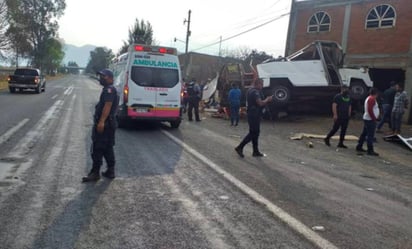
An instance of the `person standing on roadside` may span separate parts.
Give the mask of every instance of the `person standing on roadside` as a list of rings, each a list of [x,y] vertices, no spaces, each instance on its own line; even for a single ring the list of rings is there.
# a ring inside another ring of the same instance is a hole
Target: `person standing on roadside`
[[[262,109],[261,108],[266,105],[272,101],[272,96],[269,96],[264,99],[262,90],[263,86],[263,82],[261,79],[257,79],[254,84],[253,87],[248,90],[247,95],[247,115],[249,127],[249,132],[235,149],[238,155],[243,158],[244,157],[243,150],[244,146],[251,141],[253,146],[253,152],[252,156],[257,157],[261,157],[265,155],[259,151],[258,146],[258,140],[260,132],[260,125]]]
[[[194,108],[195,118],[197,122],[201,121],[199,115],[199,102],[201,99],[201,90],[195,79],[191,79],[193,80],[188,84],[187,88],[188,98],[188,119],[189,121],[193,121],[192,116],[193,118],[193,110]]]
[[[324,141],[327,146],[330,146],[330,139],[338,130],[340,127],[340,139],[337,147],[342,148],[347,148],[347,146],[343,144],[351,113],[351,103],[352,105],[351,99],[349,95],[349,88],[345,85],[341,85],[341,92],[335,95],[332,106],[332,110],[334,123],[332,128],[325,138]]]
[[[113,71],[106,69],[104,69],[98,72],[100,84],[103,86],[99,101],[95,107],[94,122],[92,133],[92,142],[91,155],[93,162],[92,168],[90,172],[87,176],[82,178],[82,182],[92,182],[100,180],[100,168],[103,162],[103,157],[105,158],[107,165],[107,170],[101,174],[107,178],[111,179],[115,178],[115,156],[113,147],[115,144],[115,132],[116,126],[115,114],[118,108],[119,98],[116,89],[113,85]]]
[[[391,80],[390,87],[384,91],[383,95],[382,108],[382,113],[383,111],[382,117],[377,126],[377,133],[382,133],[381,129],[385,122],[388,122],[390,130],[391,128],[392,130],[392,123],[391,116],[394,100],[394,99],[396,92],[396,84],[393,80],[392,82]]]
[[[356,149],[357,152],[366,152],[362,147],[366,139],[367,142],[367,155],[378,156],[380,155],[374,151],[373,145],[376,128],[376,122],[378,117],[380,113],[378,104],[376,99],[379,91],[375,88],[370,88],[369,95],[366,99],[364,103],[364,109],[365,111],[363,116],[364,126],[363,130],[359,138],[358,143]]]
[[[239,114],[240,104],[241,92],[237,84],[233,83],[232,85],[232,89],[229,91],[228,96],[229,103],[230,107],[230,114],[231,126],[237,126],[239,121]]]
[[[408,99],[406,91],[403,90],[403,86],[399,83],[397,84],[396,85],[396,92],[393,105],[391,117],[392,117],[392,130],[394,135],[396,135],[400,134],[401,130],[401,128],[402,118],[405,111],[408,107]]]

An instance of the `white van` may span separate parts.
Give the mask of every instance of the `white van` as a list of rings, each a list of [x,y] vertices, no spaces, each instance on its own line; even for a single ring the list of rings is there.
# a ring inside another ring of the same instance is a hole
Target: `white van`
[[[178,128],[181,122],[181,79],[180,67],[176,48],[136,44],[130,46],[127,53],[123,54],[116,58],[111,66],[114,73],[114,85],[117,89],[120,96],[119,107],[117,115],[119,126],[122,127],[129,120],[140,120],[169,121],[172,128]]]

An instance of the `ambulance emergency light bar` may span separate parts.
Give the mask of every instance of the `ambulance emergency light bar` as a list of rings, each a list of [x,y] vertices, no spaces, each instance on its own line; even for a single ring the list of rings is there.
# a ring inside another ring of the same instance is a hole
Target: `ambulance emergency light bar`
[[[176,55],[177,53],[176,49],[174,48],[162,47],[152,46],[138,45],[134,45],[134,49],[135,51],[144,52],[151,52],[165,54],[171,54]]]

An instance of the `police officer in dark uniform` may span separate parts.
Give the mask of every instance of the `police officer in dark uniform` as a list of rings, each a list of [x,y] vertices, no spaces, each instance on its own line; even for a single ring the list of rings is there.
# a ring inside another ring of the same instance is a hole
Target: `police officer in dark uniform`
[[[247,95],[247,115],[249,127],[249,132],[242,141],[235,149],[239,156],[243,158],[244,157],[243,150],[244,146],[251,141],[253,146],[253,152],[252,156],[257,157],[261,157],[265,155],[259,151],[258,146],[258,140],[260,132],[260,124],[262,111],[262,107],[266,105],[272,101],[272,96],[269,96],[264,99],[262,91],[263,85],[263,80],[259,79],[255,81],[254,86],[248,90]]]
[[[201,99],[201,90],[199,86],[195,81],[195,79],[191,79],[193,80],[188,84],[187,88],[188,98],[188,119],[189,121],[193,121],[192,117],[193,113],[193,109],[194,109],[195,117],[196,121],[201,121],[199,115],[199,102]]]
[[[83,182],[98,181],[100,178],[100,168],[103,162],[103,157],[105,158],[107,165],[107,170],[101,174],[110,179],[115,178],[115,156],[113,147],[115,143],[115,135],[116,123],[115,114],[118,108],[119,98],[116,89],[113,85],[113,72],[107,69],[104,69],[98,72],[100,84],[103,86],[99,101],[95,107],[94,122],[92,133],[92,145],[91,154],[93,162],[92,168],[89,174],[85,177],[82,178]]]

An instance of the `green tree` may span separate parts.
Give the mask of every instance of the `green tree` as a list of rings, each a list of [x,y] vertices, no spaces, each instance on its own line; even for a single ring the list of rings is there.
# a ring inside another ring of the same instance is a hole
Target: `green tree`
[[[7,16],[7,6],[5,2],[0,0],[0,57],[1,59],[5,59],[5,52],[8,50],[9,46],[9,40],[6,35],[7,30],[9,25],[8,23]]]
[[[252,60],[253,65],[259,64],[260,63],[268,59],[273,59],[273,56],[267,54],[263,51],[259,51],[255,49],[251,49],[246,47],[240,47],[240,48],[228,50],[223,50],[222,52],[222,56],[233,58],[245,61],[248,65]]]
[[[65,54],[63,51],[63,47],[61,42],[53,38],[51,38],[46,41],[45,45],[46,49],[46,54],[45,52],[44,59],[43,70],[49,74],[55,74],[63,59]]]
[[[115,56],[111,50],[107,48],[103,47],[97,47],[92,51],[90,52],[90,56],[89,61],[86,67],[86,71],[87,73],[91,73],[93,74],[105,68],[108,68],[111,62]]]
[[[154,43],[153,34],[153,30],[151,24],[147,21],[141,20],[140,22],[136,17],[135,24],[129,30],[128,40],[127,41],[123,41],[123,45],[120,50],[119,53],[120,54],[127,52],[128,47],[132,44],[136,43],[141,44],[151,45]]]
[[[250,64],[251,61],[253,65],[256,65],[261,63],[266,60],[271,59],[273,59],[273,56],[266,54],[266,52],[262,51],[252,50],[252,52],[245,57],[247,58],[244,59],[247,64]]]
[[[26,56],[27,53],[31,65],[35,67],[42,68],[45,66],[49,58],[47,54],[49,51],[50,39],[57,38],[58,24],[57,19],[63,15],[66,5],[65,0],[5,0],[8,8],[8,13],[9,27],[7,33],[13,45],[16,54]],[[29,50],[27,47],[29,44]],[[60,53],[56,53],[58,56]]]

